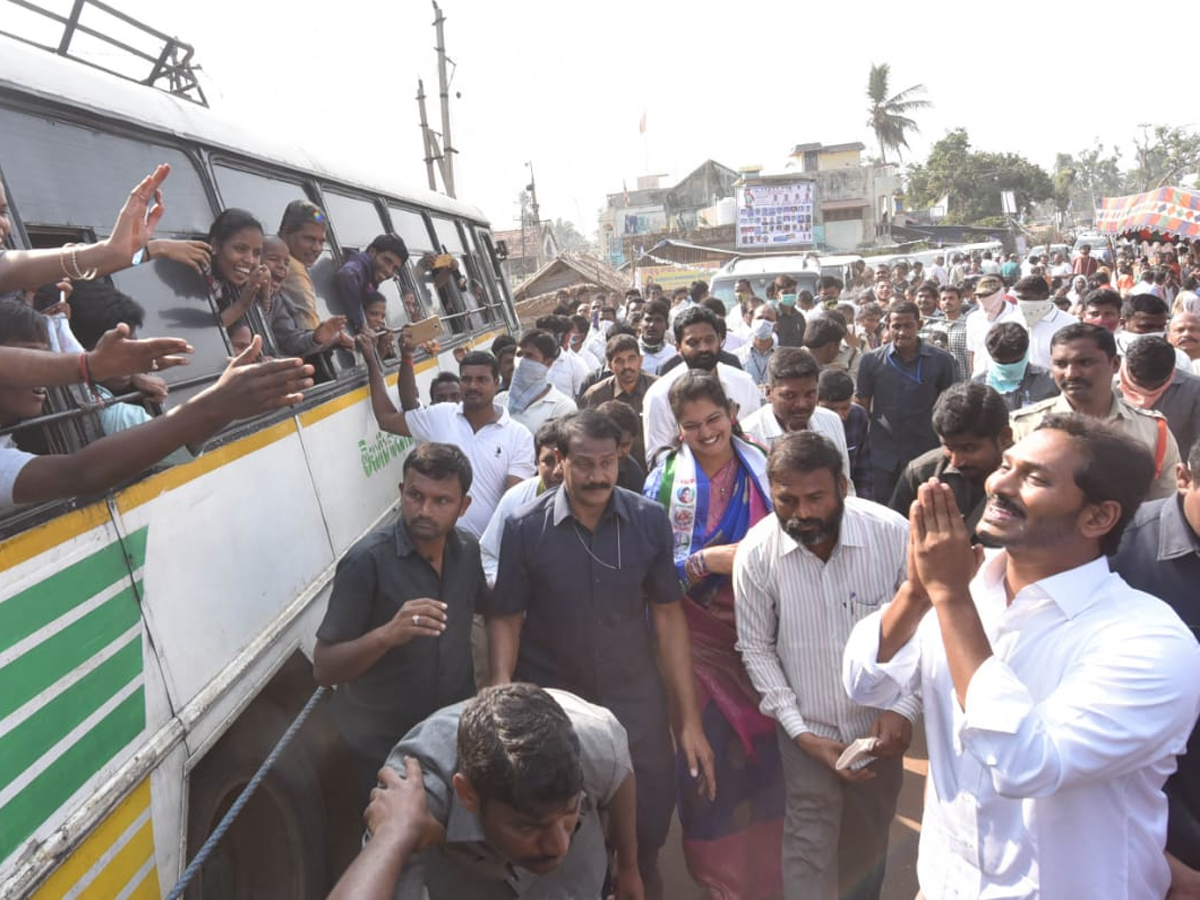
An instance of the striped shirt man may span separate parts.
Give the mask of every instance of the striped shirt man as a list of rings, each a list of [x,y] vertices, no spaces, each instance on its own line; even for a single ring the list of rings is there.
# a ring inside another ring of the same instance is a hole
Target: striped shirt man
[[[879,711],[850,702],[842,685],[842,652],[855,624],[890,601],[906,577],[908,520],[882,505],[847,496],[836,546],[825,563],[783,530],[777,515],[766,516],[751,529],[738,547],[734,567],[738,647],[750,679],[762,697],[761,712],[777,720],[790,739],[804,732],[847,743],[868,734]],[[919,715],[920,700],[905,696],[892,709],[912,721]]]
[[[890,828],[903,776],[902,760],[920,704],[913,696],[901,696],[886,712],[850,702],[841,683],[843,650],[856,623],[891,600],[906,575],[907,521],[888,508],[850,496],[842,500],[840,523],[825,489],[835,484],[829,473],[786,469],[777,444],[769,464],[776,511],[755,525],[739,545],[733,566],[738,646],[748,675],[761,696],[761,711],[778,722],[777,736],[786,789],[782,861],[785,900],[846,896],[851,885],[857,898],[879,900]],[[869,772],[837,770],[837,762],[854,740],[876,737]],[[812,544],[801,543],[784,529],[780,515],[801,519],[792,531]],[[817,515],[823,522],[818,532],[811,523]],[[784,441],[808,437],[800,433]]]

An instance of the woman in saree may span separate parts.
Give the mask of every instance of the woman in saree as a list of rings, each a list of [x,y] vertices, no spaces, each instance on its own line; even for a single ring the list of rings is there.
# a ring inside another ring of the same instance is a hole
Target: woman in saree
[[[751,684],[735,646],[737,639],[731,574],[736,546],[753,524],[771,512],[764,450],[742,438],[733,418],[735,411],[716,376],[688,373],[672,384],[668,398],[679,428],[678,448],[667,454],[647,479],[644,494],[666,506],[675,538],[675,563],[685,594],[683,605],[691,633],[693,665],[704,730],[715,756],[717,793],[713,802],[697,794],[685,761],[678,762],[679,808],[686,862],[693,877],[706,887],[714,900],[760,900],[782,894],[780,853],[785,790],[773,721],[758,712],[760,697]]]

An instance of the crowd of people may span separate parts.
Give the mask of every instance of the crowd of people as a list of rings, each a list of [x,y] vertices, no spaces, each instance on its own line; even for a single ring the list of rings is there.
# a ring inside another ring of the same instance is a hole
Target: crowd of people
[[[371,838],[334,893],[347,896],[469,896],[664,897],[658,857],[677,814],[689,873],[714,898],[878,897],[911,731],[924,715],[931,771],[917,868],[925,896],[1200,896],[1200,806],[1192,794],[1200,769],[1184,752],[1200,711],[1200,613],[1192,578],[1200,574],[1200,445],[1196,441],[1196,263],[1148,289],[1110,287],[1105,266],[1077,258],[1086,283],[1069,286],[1030,259],[938,260],[929,274],[879,266],[850,286],[824,277],[814,298],[780,275],[761,298],[743,281],[731,311],[699,281],[682,291],[560,294],[555,309],[520,334],[460,356],[461,401],[420,402],[410,341],[402,336],[397,397],[362,337],[378,426],[420,441],[406,461],[399,519],[346,555],[317,644],[318,678],[338,687],[343,733],[355,752]],[[537,708],[579,738],[534,740],[526,725]],[[595,810],[611,817],[605,849],[587,838]],[[467,580],[458,569],[478,538],[480,571]],[[1140,266],[1169,269],[1175,254],[1158,247]],[[358,660],[349,677],[323,665],[337,654]],[[400,661],[427,667],[420,676],[394,675]],[[621,746],[597,763],[597,747]],[[473,723],[491,716],[486,738]]]
[[[289,204],[273,237],[245,210],[222,211],[205,242],[155,240],[165,166],[133,189],[108,239],[93,245],[0,253],[0,345],[0,507],[101,491],[173,453],[194,454],[228,422],[297,402],[335,350],[362,354],[377,427],[417,441],[405,459],[396,519],[359,540],[340,561],[312,654],[316,681],[336,687],[330,708],[371,838],[333,891],[336,897],[664,897],[659,857],[677,814],[689,873],[713,898],[879,898],[907,748],[923,717],[930,761],[917,871],[925,897],[1200,897],[1200,765],[1188,749],[1200,710],[1200,379],[1200,260],[1165,246],[1120,248],[1112,271],[1086,247],[1076,260],[938,256],[933,266],[862,267],[851,285],[823,276],[813,297],[782,274],[760,296],[744,281],[731,311],[699,281],[668,296],[660,288],[567,295],[523,332],[460,353],[420,397],[411,330],[390,331],[379,285],[405,264],[405,245],[385,234],[346,260],[335,278],[343,314],[321,319],[309,270],[324,249],[324,213],[305,200]],[[105,422],[106,435],[70,455],[20,448],[8,434],[44,410],[47,386],[81,386],[113,408],[166,390],[156,372],[186,362],[187,344],[169,339],[134,340],[142,309],[98,278],[151,254],[200,271],[235,359],[215,384],[162,415],[131,408]],[[395,393],[383,377],[386,358],[399,360]]]

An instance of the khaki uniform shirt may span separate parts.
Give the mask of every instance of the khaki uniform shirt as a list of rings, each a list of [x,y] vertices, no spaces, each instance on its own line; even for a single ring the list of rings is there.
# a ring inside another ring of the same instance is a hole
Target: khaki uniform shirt
[[[1164,418],[1157,412],[1138,409],[1114,391],[1110,411],[1103,421],[1147,447],[1157,461],[1160,441],[1165,441],[1165,451],[1162,456],[1162,461],[1146,499],[1159,499],[1173,495],[1176,490],[1175,468],[1180,459],[1177,444],[1169,429],[1160,429],[1158,422]],[[1010,418],[1014,442],[1034,431],[1047,413],[1069,413],[1073,411],[1065,394],[1012,412]]]

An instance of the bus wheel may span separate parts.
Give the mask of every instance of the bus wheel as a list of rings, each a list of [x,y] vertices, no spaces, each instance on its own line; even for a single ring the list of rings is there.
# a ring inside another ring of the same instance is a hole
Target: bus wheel
[[[196,875],[186,894],[188,900],[299,900],[324,897],[330,887],[324,805],[319,783],[302,742],[301,732],[281,756]],[[189,862],[228,811],[289,724],[289,719],[267,697],[258,697],[194,769],[190,778],[187,849]]]

